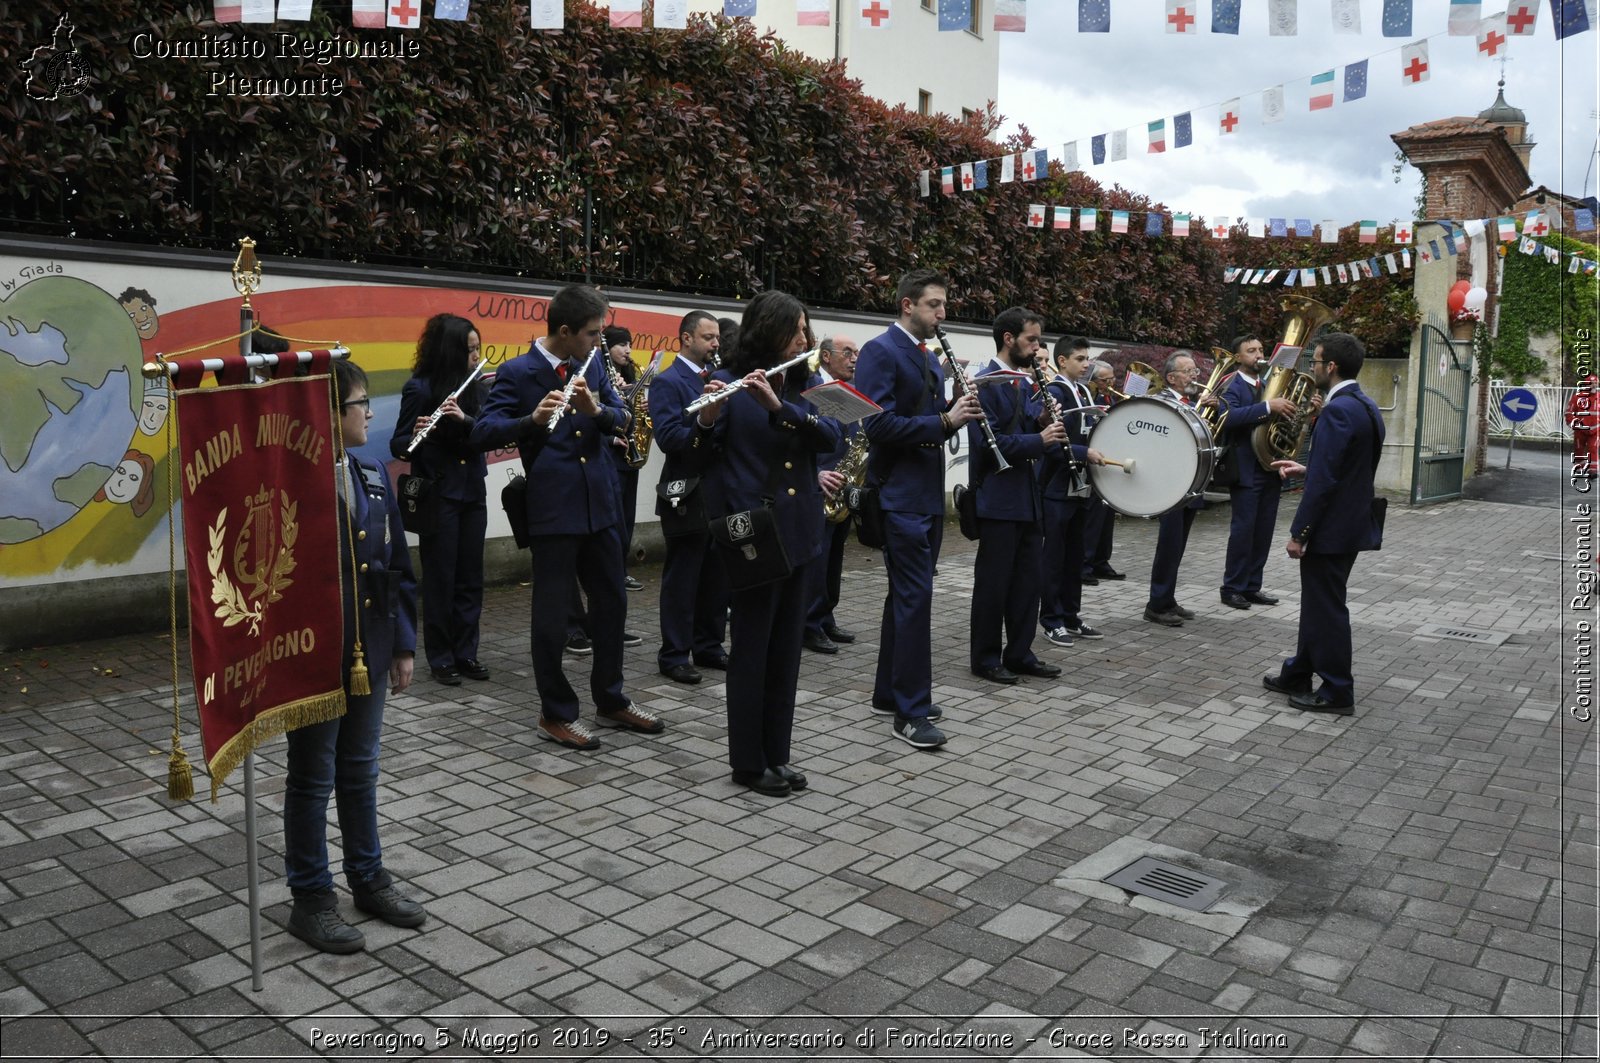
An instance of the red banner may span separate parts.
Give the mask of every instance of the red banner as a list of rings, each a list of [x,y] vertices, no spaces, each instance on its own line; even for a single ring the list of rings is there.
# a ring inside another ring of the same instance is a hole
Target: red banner
[[[341,666],[343,640],[330,384],[327,374],[201,389],[181,371],[176,392],[193,672],[213,802],[224,779],[262,741],[292,729],[335,718],[345,711]]]

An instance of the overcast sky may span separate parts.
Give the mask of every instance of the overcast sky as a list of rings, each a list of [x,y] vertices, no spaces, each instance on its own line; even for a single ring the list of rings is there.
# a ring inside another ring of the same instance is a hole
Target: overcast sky
[[[1332,218],[1342,225],[1365,218],[1410,218],[1418,188],[1418,171],[1407,165],[1398,184],[1394,181],[1395,146],[1389,134],[1437,118],[1476,114],[1494,102],[1501,64],[1476,54],[1476,37],[1444,37],[1449,0],[1415,0],[1412,37],[1390,38],[1380,35],[1381,0],[1361,0],[1362,34],[1334,35],[1329,0],[1299,0],[1299,36],[1268,37],[1266,0],[1244,0],[1239,36],[1210,33],[1211,3],[1197,3],[1202,32],[1191,37],[1165,34],[1163,0],[1113,3],[1110,34],[1078,34],[1076,0],[1032,0],[1026,34],[1002,33],[999,110],[1005,117],[1002,136],[1024,123],[1055,159],[1066,141],[1077,140],[1080,166],[1098,181],[1149,195],[1172,210],[1207,215]],[[1548,0],[1538,0],[1539,18],[1534,36],[1513,38],[1506,47],[1506,97],[1528,116],[1532,181],[1575,196],[1593,194],[1599,177],[1589,165],[1596,145],[1596,56],[1600,35],[1594,30],[1556,42]],[[1417,85],[1402,84],[1399,46],[1429,36],[1431,78]],[[1092,165],[1090,137],[1128,128],[1128,160]],[[1309,78],[1330,68],[1336,69],[1334,109],[1309,112]],[[1367,96],[1348,104],[1342,102],[1343,66],[1369,58]],[[1262,89],[1284,85],[1285,116],[1278,124],[1262,124]],[[1243,119],[1237,133],[1223,138],[1218,131],[1219,104],[1238,96]],[[1172,117],[1192,111],[1194,144],[1181,150],[1172,147]],[[1147,122],[1166,118],[1168,146],[1165,154],[1147,155]],[[1484,3],[1485,14],[1502,13],[1505,3]]]

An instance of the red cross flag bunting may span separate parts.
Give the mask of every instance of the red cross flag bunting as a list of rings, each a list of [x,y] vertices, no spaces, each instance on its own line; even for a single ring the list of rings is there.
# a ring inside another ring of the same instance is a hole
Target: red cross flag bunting
[[[1394,242],[1397,244],[1403,244],[1410,245],[1413,241],[1413,232],[1411,223],[1404,221],[1397,221],[1394,226]]]
[[[1410,44],[1403,45],[1401,51],[1401,71],[1404,83],[1414,85],[1429,79],[1428,39],[1423,39]]]
[[[1230,233],[1230,227],[1226,219],[1225,215],[1219,213],[1218,218],[1220,219],[1211,227],[1211,235],[1218,240],[1225,240],[1229,239]]]
[[[861,0],[859,9],[860,25],[864,28],[877,29],[888,28],[890,21],[890,14],[891,0]]]
[[[1193,0],[1166,0],[1166,32],[1170,34],[1185,34],[1192,35],[1197,33],[1196,27],[1197,21],[1194,13],[1195,7]]]
[[[1538,5],[1536,0],[1525,0],[1525,2],[1513,2],[1509,7],[1504,20],[1511,36],[1532,36],[1537,22]]]
[[[1549,233],[1550,227],[1543,217],[1540,211],[1535,210],[1529,212],[1525,220],[1523,230],[1525,234],[1537,237],[1541,237]]]
[[[1505,45],[1507,39],[1505,19],[1502,15],[1481,20],[1477,26],[1477,54],[1486,58],[1496,58]]]
[[[1223,135],[1233,134],[1239,123],[1239,100],[1236,98],[1223,104],[1221,109],[1220,130]]]
[[[421,11],[418,0],[388,0],[386,11],[387,15],[386,26],[392,29],[417,29],[420,23]]]
[[[1028,226],[1034,228],[1043,228],[1045,219],[1045,206],[1041,204],[1031,204],[1029,208],[1028,219]]]

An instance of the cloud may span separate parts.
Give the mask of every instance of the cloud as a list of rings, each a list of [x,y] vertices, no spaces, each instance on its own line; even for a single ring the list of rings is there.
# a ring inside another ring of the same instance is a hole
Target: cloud
[[[1334,36],[1328,27],[1325,0],[1301,3],[1299,37],[1268,38],[1264,21],[1247,11],[1241,35],[1168,36],[1161,29],[1162,4],[1118,5],[1111,34],[1077,34],[1076,5],[1066,0],[1029,4],[1029,31],[1002,36],[999,109],[1008,119],[1003,134],[1023,123],[1056,158],[1065,142],[1078,140],[1080,165],[1103,185],[1119,184],[1182,210],[1252,214],[1349,221],[1411,217],[1418,186],[1418,172],[1407,165],[1398,184],[1392,177],[1396,149],[1390,135],[1419,123],[1457,115],[1474,115],[1493,104],[1503,68],[1507,100],[1528,114],[1532,181],[1581,197],[1596,141],[1596,32],[1555,42],[1545,7],[1535,36],[1511,41],[1506,65],[1477,56],[1474,37],[1446,37],[1448,0],[1416,0],[1412,39],[1384,38],[1379,34],[1379,0],[1363,0],[1363,34]],[[1331,68],[1341,89],[1345,64],[1368,58],[1368,96],[1318,112],[1308,111],[1309,78]],[[1414,85],[1402,84],[1399,46],[1431,34],[1429,81]],[[1092,166],[1089,138],[1128,128],[1129,160]],[[1285,88],[1286,115],[1280,123],[1262,125],[1260,92],[1280,84]],[[1243,120],[1237,133],[1224,139],[1218,131],[1219,105],[1239,97]],[[1170,145],[1164,155],[1146,156],[1146,124],[1165,117]],[[1192,113],[1194,145],[1173,149],[1171,116],[1186,111]]]

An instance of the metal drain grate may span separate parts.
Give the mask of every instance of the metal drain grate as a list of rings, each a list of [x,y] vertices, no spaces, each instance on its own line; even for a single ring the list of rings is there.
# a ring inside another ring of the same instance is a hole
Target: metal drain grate
[[[1161,900],[1189,910],[1200,912],[1206,911],[1229,887],[1226,881],[1197,872],[1166,860],[1150,857],[1143,857],[1101,880],[1124,890]]]
[[[1497,632],[1488,630],[1438,624],[1426,624],[1416,632],[1421,635],[1476,643],[1489,646],[1501,646],[1511,636],[1507,633]]]

